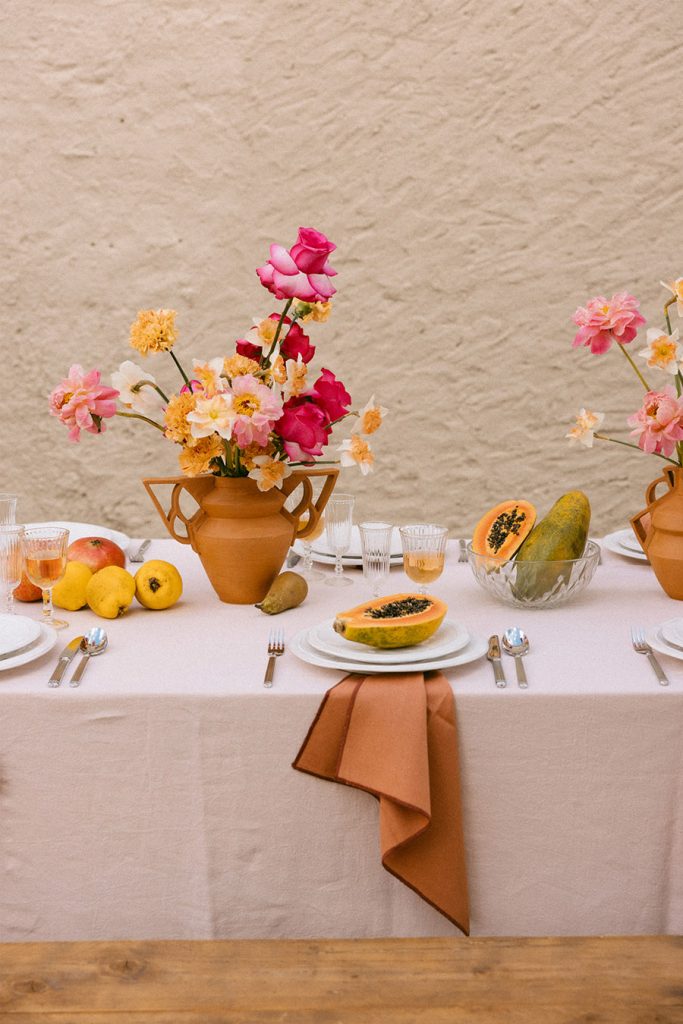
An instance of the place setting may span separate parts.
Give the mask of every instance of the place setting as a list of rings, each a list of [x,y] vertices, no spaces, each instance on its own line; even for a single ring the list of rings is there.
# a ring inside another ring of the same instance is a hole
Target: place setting
[[[608,550],[613,553],[632,560],[645,563],[648,563],[648,558],[631,528],[617,530],[608,534],[601,539],[601,544]]]

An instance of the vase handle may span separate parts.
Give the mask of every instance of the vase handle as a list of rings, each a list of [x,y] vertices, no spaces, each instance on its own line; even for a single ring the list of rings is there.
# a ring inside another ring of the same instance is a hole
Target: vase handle
[[[180,498],[183,490],[187,490],[197,503],[214,487],[214,481],[212,476],[191,478],[180,477],[144,479],[142,482],[168,531],[173,538],[183,544],[190,544],[194,547],[194,532],[206,516],[200,507],[189,519],[184,515],[180,507]],[[169,510],[165,512],[163,507],[153,488],[156,485],[173,485]],[[185,536],[177,532],[176,527],[177,520],[183,523],[187,532]]]
[[[656,500],[656,493],[657,487],[661,484],[666,484],[670,490],[675,486],[675,466],[670,469],[666,467],[662,476],[651,482],[646,491],[646,501],[649,506]]]
[[[294,527],[294,539],[305,539],[310,533],[314,532],[335,485],[339,472],[339,468],[314,469],[296,470],[283,481],[282,492],[288,497],[300,484],[303,488],[302,498],[296,507],[290,511],[283,509],[281,514],[291,521]],[[314,477],[326,477],[325,482],[316,500],[313,502],[313,488],[310,480]],[[308,511],[308,518],[304,526],[300,525],[301,517]]]

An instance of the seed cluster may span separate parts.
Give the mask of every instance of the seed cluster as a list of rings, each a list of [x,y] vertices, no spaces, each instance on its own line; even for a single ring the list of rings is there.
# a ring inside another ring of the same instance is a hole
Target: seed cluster
[[[506,540],[510,533],[517,535],[521,526],[524,522],[526,518],[526,512],[520,512],[516,505],[512,510],[500,514],[493,523],[487,538],[487,543],[493,553],[497,553]]]
[[[411,597],[398,601],[392,601],[379,607],[375,607],[366,609],[363,614],[374,619],[397,618],[420,613],[431,607],[433,602],[424,598],[415,598]]]

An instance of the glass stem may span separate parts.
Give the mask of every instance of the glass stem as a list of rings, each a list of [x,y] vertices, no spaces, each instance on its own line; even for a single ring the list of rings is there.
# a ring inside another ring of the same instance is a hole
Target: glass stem
[[[13,586],[8,586],[6,593],[6,610],[7,614],[12,614],[13,610]]]
[[[303,568],[305,572],[310,573],[312,569],[312,545],[310,541],[306,540],[303,543],[304,553]]]
[[[42,590],[42,598],[43,604],[42,609],[44,621],[48,623],[52,621],[53,614],[52,593],[52,588],[50,587]]]
[[[337,578],[341,577],[343,573],[342,554],[338,549],[335,553],[335,568],[334,573]]]

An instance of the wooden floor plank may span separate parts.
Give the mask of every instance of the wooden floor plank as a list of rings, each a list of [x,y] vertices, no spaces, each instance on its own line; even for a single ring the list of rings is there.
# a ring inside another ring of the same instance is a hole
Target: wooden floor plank
[[[413,1024],[542,1024],[683,1024],[683,938],[655,937],[508,939],[410,939],[402,940],[42,943],[0,945],[0,1021],[4,1024],[212,1024],[348,1024]]]

